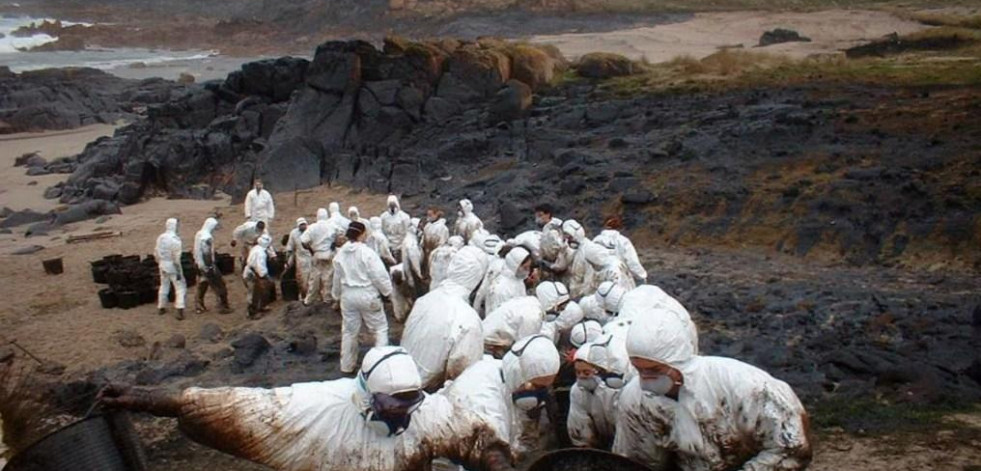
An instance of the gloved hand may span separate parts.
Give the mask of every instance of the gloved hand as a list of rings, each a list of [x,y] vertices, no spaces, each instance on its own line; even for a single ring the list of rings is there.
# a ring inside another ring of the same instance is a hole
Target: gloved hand
[[[178,417],[180,410],[180,394],[174,394],[164,391],[133,388],[127,385],[109,384],[98,393],[95,399],[108,407],[140,412],[147,412],[157,416],[172,417]]]

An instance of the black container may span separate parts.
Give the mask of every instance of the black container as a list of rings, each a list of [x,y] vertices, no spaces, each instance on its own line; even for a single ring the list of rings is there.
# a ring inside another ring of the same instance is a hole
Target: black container
[[[105,309],[111,309],[117,307],[118,303],[117,297],[114,291],[110,288],[107,288],[99,290],[98,295],[100,300],[101,306]]]
[[[283,301],[295,301],[299,300],[299,284],[295,279],[291,278],[283,277],[280,283]]]
[[[130,255],[128,256],[123,256],[121,260],[121,263],[126,264],[135,264],[140,262],[141,260],[139,255]]]
[[[141,262],[145,264],[150,263],[155,265],[156,263],[156,259],[154,255],[152,254],[146,254]]]
[[[121,263],[123,256],[120,254],[114,254],[103,257],[103,259],[107,264],[111,265],[115,265]]]
[[[42,262],[44,270],[47,274],[57,275],[63,273],[63,262],[61,257],[53,259],[45,260]]]
[[[94,416],[72,424],[43,438],[12,458],[2,470],[6,471],[143,471],[148,469],[147,457],[126,413],[114,413],[109,415]]]
[[[188,267],[182,267],[186,285],[188,287],[192,287],[196,285],[197,279],[197,269],[193,265]]]
[[[126,286],[131,283],[133,276],[132,272],[120,267],[112,267],[107,272],[107,280],[110,285],[115,286]]]
[[[98,260],[91,263],[91,271],[94,282],[98,284],[108,284],[107,274],[110,266],[105,260]]]
[[[140,297],[140,304],[151,304],[156,302],[157,300],[158,289],[151,284],[147,284],[140,287],[139,293]]]
[[[542,456],[525,469],[529,471],[651,471],[651,468],[624,457],[607,452],[598,450],[581,448],[573,448],[553,451]]]
[[[235,261],[233,255],[222,253],[218,253],[220,254],[216,254],[216,264],[218,268],[222,275],[227,275],[232,274],[235,270]]]
[[[257,294],[262,301],[262,306],[267,306],[276,301],[276,292],[275,283],[270,280],[260,279],[256,285]]]
[[[118,307],[122,309],[130,309],[136,307],[140,304],[140,293],[136,291],[128,290],[124,291],[117,292]]]

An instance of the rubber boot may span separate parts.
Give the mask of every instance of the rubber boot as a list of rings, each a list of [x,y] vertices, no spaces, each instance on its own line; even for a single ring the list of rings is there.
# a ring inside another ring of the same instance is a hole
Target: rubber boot
[[[175,314],[175,318],[180,321],[180,320],[184,320],[184,309],[177,309]]]
[[[222,314],[228,314],[233,312],[233,311],[230,307],[228,301],[227,296],[221,297],[220,304],[219,313]]]
[[[204,305],[203,303],[197,302],[196,305],[195,309],[196,313],[201,314],[202,314],[208,311],[208,310]]]
[[[164,315],[166,313],[166,309],[164,308],[158,308],[158,315]]]

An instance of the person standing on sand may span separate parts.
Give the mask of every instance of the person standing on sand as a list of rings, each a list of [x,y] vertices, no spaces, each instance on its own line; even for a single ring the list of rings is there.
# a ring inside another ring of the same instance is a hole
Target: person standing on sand
[[[245,217],[250,221],[262,221],[268,224],[272,222],[275,214],[274,202],[270,193],[264,189],[263,184],[261,179],[256,179],[253,189],[249,191],[245,199]]]
[[[212,288],[219,298],[220,304],[220,313],[226,314],[231,312],[227,296],[227,290],[220,272],[215,263],[214,241],[213,232],[218,225],[217,218],[207,218],[199,232],[195,235],[193,257],[200,276],[198,283],[195,308],[197,313],[202,313],[207,311],[204,300],[208,287]]]
[[[178,220],[174,218],[168,218],[165,224],[165,231],[157,239],[154,254],[158,262],[160,278],[160,286],[158,292],[158,311],[161,315],[165,313],[171,286],[173,284],[175,291],[175,306],[177,310],[175,316],[179,320],[184,320],[183,311],[185,307],[186,283],[182,271],[181,259],[182,243],[178,233]]]

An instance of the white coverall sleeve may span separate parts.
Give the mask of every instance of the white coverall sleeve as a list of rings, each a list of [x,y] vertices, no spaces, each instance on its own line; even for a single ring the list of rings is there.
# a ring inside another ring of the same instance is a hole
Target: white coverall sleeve
[[[271,193],[267,193],[268,197],[268,218],[271,222],[274,218],[275,214],[275,207],[273,199],[271,195]]]
[[[623,237],[621,235],[620,240],[621,244],[622,256],[629,270],[630,270],[634,277],[645,281],[648,275],[646,270],[642,265],[640,261],[636,250],[629,238]]]
[[[616,431],[612,448],[612,453],[638,461],[657,471],[665,470],[670,460],[669,452],[654,441],[658,438],[650,429],[650,419],[643,409],[643,395],[635,378],[624,389],[620,397],[619,409],[616,418]],[[667,430],[663,430],[662,435],[671,433]]]
[[[362,258],[366,266],[368,272],[368,276],[374,286],[382,296],[388,297],[392,295],[393,288],[391,279],[384,265],[379,256],[372,251],[366,250],[360,253],[366,254]],[[337,277],[335,272],[335,278]]]
[[[490,291],[490,286],[492,283],[492,277],[489,270],[485,274],[481,283],[475,295],[473,306],[476,311],[480,314],[482,314],[482,319],[488,313],[483,310],[483,306]]]
[[[255,190],[250,190],[247,194],[245,199],[244,210],[244,214],[247,219],[251,219],[253,214],[256,196],[257,196]]]
[[[742,408],[748,415],[743,419],[758,424],[756,434],[763,449],[754,457],[743,465],[742,471],[787,471],[804,469],[810,460],[810,445],[807,437],[805,420],[806,412],[788,385],[775,382],[767,385],[762,395],[756,398],[757,406]],[[749,416],[748,411],[756,411],[755,415]]]
[[[569,437],[573,445],[577,447],[586,447],[595,448],[599,446],[593,422],[589,414],[589,407],[590,395],[577,386],[573,385],[570,391],[570,407],[567,422],[567,429]]]
[[[264,249],[258,246],[256,246],[259,252],[255,258],[255,263],[253,264],[253,268],[256,273],[260,278],[264,278],[268,276],[268,271],[266,255]]]
[[[383,236],[377,239],[377,246],[379,250],[379,254],[383,261],[390,265],[394,265],[398,263],[395,259],[391,251],[390,245],[387,238]]]
[[[334,300],[340,300],[342,292],[342,280],[344,276],[344,271],[342,263],[337,263],[339,257],[335,257],[331,262],[334,270],[332,280],[331,295]]]
[[[569,248],[563,248],[559,252],[555,262],[549,267],[553,272],[560,273],[567,271],[570,268],[575,257],[575,251]]]
[[[183,269],[181,261],[182,245],[182,241],[178,238],[174,236],[172,244],[173,244],[171,254],[173,262],[176,268],[177,273],[179,278],[183,278]]]

